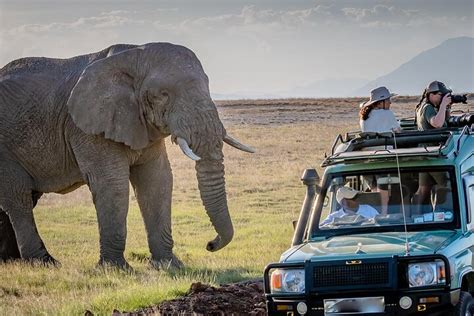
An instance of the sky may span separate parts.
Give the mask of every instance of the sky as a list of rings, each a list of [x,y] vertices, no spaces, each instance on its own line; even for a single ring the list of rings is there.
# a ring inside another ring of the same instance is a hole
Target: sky
[[[210,79],[211,93],[223,95],[277,94],[319,81],[334,80],[341,83],[369,81],[390,72],[419,53],[438,45],[446,39],[462,36],[474,37],[474,0],[286,0],[241,1],[181,0],[131,1],[109,0],[64,0],[48,1],[0,0],[0,67],[17,58],[32,56],[65,58],[97,51],[117,43],[141,44],[151,42],[169,42],[186,46],[196,53]]]

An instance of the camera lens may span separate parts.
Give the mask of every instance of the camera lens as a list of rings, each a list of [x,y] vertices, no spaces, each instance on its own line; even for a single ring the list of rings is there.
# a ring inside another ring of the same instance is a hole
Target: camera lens
[[[453,127],[457,127],[468,126],[472,124],[474,124],[474,113],[468,113],[457,116],[450,116],[448,120],[448,126]]]
[[[451,99],[452,103],[467,103],[467,96],[465,95],[451,95]]]

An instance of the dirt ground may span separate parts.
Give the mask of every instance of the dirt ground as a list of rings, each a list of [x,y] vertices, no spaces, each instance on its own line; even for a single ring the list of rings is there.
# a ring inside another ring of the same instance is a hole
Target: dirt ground
[[[190,288],[186,296],[170,301],[163,302],[158,306],[154,306],[131,312],[126,312],[114,311],[112,316],[162,315],[164,316],[173,315],[186,316],[190,315],[194,316],[207,315],[217,316],[224,315],[246,315],[261,316],[266,315],[265,300],[263,294],[263,280],[252,280],[238,283],[223,285],[217,288],[212,286],[200,283],[193,283]]]
[[[328,125],[335,125],[341,121],[345,122],[350,121],[358,122],[359,103],[366,101],[369,98],[327,98],[325,99],[292,99],[270,100],[246,100],[216,101],[220,117],[226,126],[239,125],[253,125],[266,126],[290,124],[324,123]],[[418,96],[400,96],[392,98],[392,108],[397,118],[406,118],[413,117],[415,113],[415,107],[421,97]],[[452,111],[469,111],[469,105],[461,104],[456,104],[452,106]],[[474,98],[474,94],[468,94],[468,103],[471,104]],[[472,106],[470,111],[473,112]]]

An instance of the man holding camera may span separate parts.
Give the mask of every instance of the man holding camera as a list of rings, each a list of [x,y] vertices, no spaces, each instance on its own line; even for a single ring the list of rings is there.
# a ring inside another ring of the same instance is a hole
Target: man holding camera
[[[418,130],[426,130],[438,128],[447,127],[447,122],[450,115],[450,109],[452,102],[451,93],[452,91],[446,87],[444,83],[437,81],[433,81],[428,85],[423,94],[422,98],[416,108],[416,118]]]

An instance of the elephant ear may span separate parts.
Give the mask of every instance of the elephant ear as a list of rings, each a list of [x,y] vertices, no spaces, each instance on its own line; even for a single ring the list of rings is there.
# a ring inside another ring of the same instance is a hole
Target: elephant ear
[[[139,84],[142,80],[138,76],[139,59],[142,52],[140,48],[126,50],[94,62],[86,68],[72,90],[67,103],[68,110],[75,124],[83,131],[88,134],[103,134],[105,138],[128,145],[133,149],[141,149],[147,146],[149,141],[146,123],[141,114]]]

